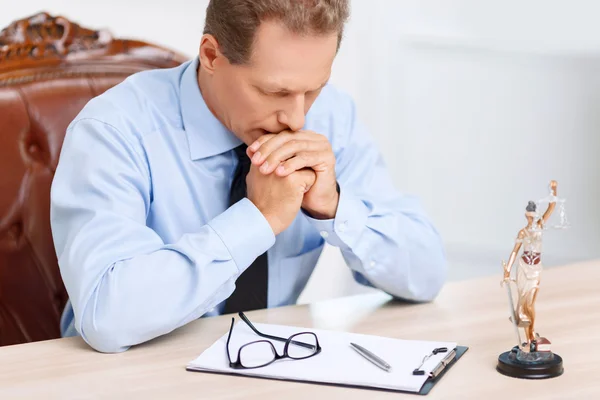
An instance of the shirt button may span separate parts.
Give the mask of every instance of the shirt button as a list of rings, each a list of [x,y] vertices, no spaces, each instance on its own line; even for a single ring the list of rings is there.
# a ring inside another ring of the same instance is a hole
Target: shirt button
[[[372,260],[370,263],[370,267],[372,267],[372,268],[376,266],[376,262]]]
[[[347,228],[347,221],[344,221],[344,222],[340,224],[338,228],[340,232],[345,232]]]
[[[326,238],[325,239],[329,237],[329,233],[326,231],[321,231],[320,234],[322,238]]]

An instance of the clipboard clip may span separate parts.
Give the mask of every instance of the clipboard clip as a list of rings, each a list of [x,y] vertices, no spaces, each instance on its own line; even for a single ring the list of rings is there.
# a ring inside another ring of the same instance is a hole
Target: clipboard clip
[[[456,356],[456,349],[452,349],[449,353],[447,348],[444,347],[440,348],[435,348],[430,355],[425,356],[420,366],[413,370],[413,375],[425,375],[425,371],[421,369],[424,364],[432,355],[436,355],[440,353],[448,353],[429,374],[429,378],[436,378],[444,369]]]

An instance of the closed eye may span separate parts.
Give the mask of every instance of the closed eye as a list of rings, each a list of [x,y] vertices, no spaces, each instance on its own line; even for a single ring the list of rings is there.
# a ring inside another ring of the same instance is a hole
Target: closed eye
[[[293,94],[291,91],[284,89],[273,91],[266,90],[256,86],[256,87],[261,93],[265,95],[274,97],[283,98],[287,97]],[[326,82],[316,89],[305,92],[305,95],[313,95],[317,94],[327,85],[328,81],[326,81]]]

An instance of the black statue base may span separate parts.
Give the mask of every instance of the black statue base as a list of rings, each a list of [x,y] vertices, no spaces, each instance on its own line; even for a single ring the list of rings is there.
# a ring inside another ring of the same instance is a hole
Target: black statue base
[[[512,350],[501,354],[498,359],[497,371],[507,376],[526,379],[542,379],[551,378],[559,376],[563,373],[563,364],[562,359],[559,355],[549,352],[536,352],[528,353],[522,352],[516,345]]]

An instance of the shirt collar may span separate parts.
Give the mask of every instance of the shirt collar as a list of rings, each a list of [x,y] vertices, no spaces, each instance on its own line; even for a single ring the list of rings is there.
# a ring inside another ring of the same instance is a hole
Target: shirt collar
[[[228,151],[240,145],[243,142],[238,138],[221,123],[208,108],[199,89],[197,70],[199,63],[198,57],[195,57],[186,67],[180,82],[181,104],[181,111],[183,126],[187,136],[191,160],[197,160],[220,154]]]

